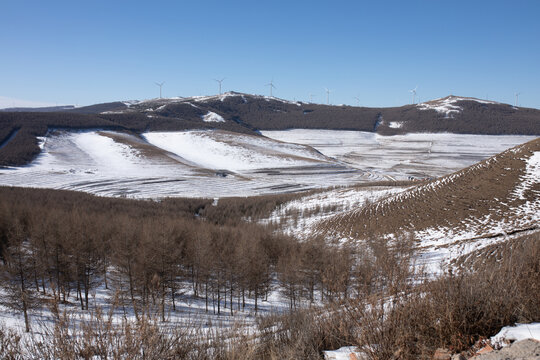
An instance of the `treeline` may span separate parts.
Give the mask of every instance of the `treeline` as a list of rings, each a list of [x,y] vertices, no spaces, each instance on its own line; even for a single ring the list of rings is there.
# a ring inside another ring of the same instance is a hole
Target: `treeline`
[[[158,202],[100,198],[85,194],[65,191],[10,188],[0,188],[0,230],[2,287],[9,293],[3,304],[26,315],[35,306],[43,306],[45,299],[51,298],[58,302],[77,302],[82,310],[89,310],[89,294],[98,286],[112,287],[119,295],[122,306],[132,309],[139,318],[149,308],[158,309],[162,320],[167,312],[176,310],[176,298],[187,290],[204,301],[208,312],[233,314],[246,307],[246,299],[251,299],[257,312],[261,301],[272,291],[279,290],[292,308],[318,301],[333,302],[376,288],[375,274],[383,268],[382,263],[400,257],[383,244],[377,244],[378,262],[367,256],[361,261],[355,260],[353,248],[330,246],[321,240],[299,243],[295,239],[278,234],[270,227],[236,219],[249,218],[254,220],[268,213],[271,207],[284,201],[287,197],[263,197],[258,200],[223,199],[214,207],[212,200],[196,199],[171,199]]]

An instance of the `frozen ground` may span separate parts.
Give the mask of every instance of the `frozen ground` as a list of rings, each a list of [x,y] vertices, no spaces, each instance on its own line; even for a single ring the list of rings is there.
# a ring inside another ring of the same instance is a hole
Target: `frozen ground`
[[[191,131],[164,133],[146,133],[143,137],[108,131],[92,131],[76,132],[54,131],[41,140],[42,153],[28,166],[0,170],[0,185],[77,190],[104,196],[123,196],[136,198],[185,197],[206,197],[247,196],[304,190],[332,185],[345,185],[370,180],[370,175],[358,169],[350,168],[305,146],[280,142],[262,137],[236,134],[220,131]]]
[[[161,328],[180,328],[187,329],[192,336],[199,336],[211,331],[221,331],[225,332],[235,329],[241,329],[245,335],[255,333],[257,317],[284,313],[289,311],[289,302],[281,293],[275,280],[267,297],[259,295],[257,313],[255,309],[254,299],[246,293],[245,302],[245,307],[242,306],[239,293],[235,292],[233,299],[233,310],[231,315],[231,307],[228,294],[226,299],[222,295],[220,314],[218,314],[217,299],[209,298],[207,312],[205,298],[194,296],[191,284],[186,282],[177,291],[174,311],[169,294],[165,301],[165,322],[161,321],[161,315],[159,301],[154,305],[149,307],[147,316],[151,319],[156,319]],[[68,315],[73,325],[79,327],[92,318],[98,309],[106,317],[112,315],[113,324],[119,325],[123,320],[136,321],[136,316],[128,298],[128,294],[121,295],[121,285],[114,283],[114,271],[111,270],[108,290],[104,285],[102,281],[97,288],[90,289],[89,310],[81,310],[80,303],[76,296],[76,291],[72,291],[66,302],[58,304],[59,315]],[[53,328],[56,317],[55,313],[49,307],[47,302],[43,302],[39,307],[29,310],[31,333],[40,335]],[[16,330],[20,334],[24,334],[25,326],[24,318],[21,311],[14,311],[0,304],[0,327]],[[309,301],[300,299],[296,301],[298,307],[310,307]],[[0,298],[6,296],[5,290],[0,287]],[[52,299],[51,289],[45,297]],[[316,300],[312,305],[319,307],[320,303]],[[316,299],[320,298],[320,293],[316,292]],[[120,305],[125,302],[125,306]]]
[[[389,177],[404,181],[410,177],[436,177],[448,174],[466,167],[512,147],[534,139],[534,136],[505,135],[501,136],[486,135],[438,134],[421,133],[391,136],[382,136],[375,133],[354,131],[293,129],[285,131],[262,131],[263,135],[278,140],[311,146],[327,156],[334,158],[345,163],[349,166],[371,172],[374,178],[384,179]]]
[[[450,173],[532,138],[527,136],[495,136],[440,134],[415,134],[387,137],[365,132],[322,130],[263,131],[268,138],[217,131],[190,131],[163,133],[144,133],[143,137],[108,131],[92,131],[76,132],[54,131],[42,140],[42,152],[33,163],[25,167],[0,169],[0,185],[78,190],[104,196],[123,196],[136,198],[248,196],[296,191],[333,186],[343,186],[382,180],[434,177]]]

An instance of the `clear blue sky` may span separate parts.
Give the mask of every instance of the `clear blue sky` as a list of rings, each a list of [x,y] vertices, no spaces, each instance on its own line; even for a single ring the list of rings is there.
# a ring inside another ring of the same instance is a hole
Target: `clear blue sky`
[[[417,1],[147,1],[43,1],[3,0],[0,5],[0,96],[60,104],[87,104],[117,100],[153,98],[159,95],[159,88],[153,83],[164,81],[163,96],[185,96],[215,94],[218,90],[215,78],[226,77],[222,88],[247,93],[268,94],[266,84],[273,78],[276,88],[273,95],[287,99],[308,100],[311,92],[315,102],[325,102],[324,87],[331,88],[331,103],[356,104],[355,96],[360,97],[362,106],[397,106],[411,102],[409,90],[418,85],[418,96],[421,101],[453,94],[514,103],[514,93],[520,92],[519,102],[521,106],[540,108],[540,1],[439,1],[435,0]]]

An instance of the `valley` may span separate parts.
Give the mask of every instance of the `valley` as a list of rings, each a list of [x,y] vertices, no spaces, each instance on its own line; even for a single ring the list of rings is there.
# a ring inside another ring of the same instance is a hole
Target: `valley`
[[[271,106],[257,113],[264,118],[270,112],[311,116],[305,109],[309,104],[236,94],[219,96],[165,99],[99,105],[84,115],[73,113],[8,113],[10,126],[2,129],[7,136],[0,149],[0,214],[0,255],[5,259],[0,289],[0,342],[20,341],[23,351],[55,354],[56,345],[46,346],[52,339],[64,343],[73,338],[71,351],[105,346],[110,351],[139,351],[126,342],[132,336],[152,350],[171,348],[195,358],[200,354],[246,352],[280,354],[284,351],[307,351],[317,359],[323,350],[355,345],[367,354],[375,340],[369,334],[383,335],[388,321],[401,321],[402,311],[427,313],[419,327],[429,328],[441,321],[441,306],[459,318],[462,306],[486,313],[490,301],[503,302],[504,323],[494,314],[481,330],[487,335],[518,319],[537,320],[531,286],[535,286],[540,216],[540,139],[533,134],[499,134],[408,131],[415,125],[378,116],[377,131],[346,130],[327,125],[299,128],[261,122],[240,120],[234,113],[251,103]],[[438,114],[437,121],[451,121],[468,112],[467,106],[503,106],[477,99],[448,97],[419,105],[414,111]],[[469,334],[451,346],[471,346],[472,330],[452,324],[454,331]],[[429,351],[435,346],[430,334],[416,330]],[[343,113],[341,107],[322,107],[317,110]],[[406,349],[416,356],[426,350],[415,346]],[[477,297],[467,297],[472,288],[479,289]],[[409,333],[410,320],[398,330]],[[465,304],[454,302],[454,291]],[[376,322],[390,309],[382,325]],[[191,120],[175,118],[190,113]]]

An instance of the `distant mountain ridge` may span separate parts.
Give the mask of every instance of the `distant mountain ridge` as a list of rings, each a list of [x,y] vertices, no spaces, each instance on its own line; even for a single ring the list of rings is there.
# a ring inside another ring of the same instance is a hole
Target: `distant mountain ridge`
[[[146,131],[178,131],[192,129],[218,129],[242,133],[257,134],[259,130],[282,130],[295,128],[352,130],[374,132],[384,135],[391,135],[415,132],[486,134],[497,135],[509,134],[540,135],[540,110],[513,106],[490,101],[452,95],[420,104],[386,108],[357,107],[342,105],[326,105],[291,101],[265,96],[229,92],[222,95],[166,98],[137,101],[120,101],[81,107],[62,107],[31,109],[20,108],[0,110],[0,165],[23,165],[32,160],[39,152],[37,136],[44,136],[49,128],[67,128],[78,129],[101,128],[128,131],[136,134]]]

